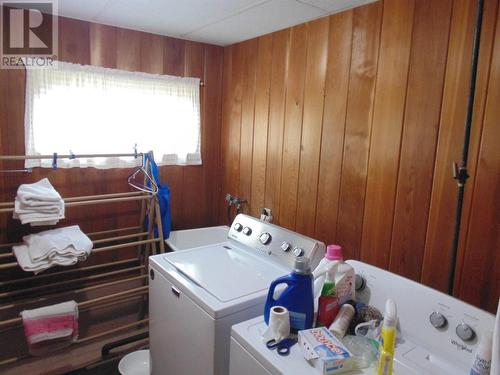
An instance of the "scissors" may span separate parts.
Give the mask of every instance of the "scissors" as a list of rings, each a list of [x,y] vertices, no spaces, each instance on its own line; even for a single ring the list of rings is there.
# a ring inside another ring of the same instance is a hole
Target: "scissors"
[[[276,349],[278,354],[282,356],[286,356],[290,354],[290,349],[297,341],[298,340],[292,338],[288,338],[276,343],[277,342],[273,339],[272,339],[266,342],[266,345],[269,350],[273,350]]]

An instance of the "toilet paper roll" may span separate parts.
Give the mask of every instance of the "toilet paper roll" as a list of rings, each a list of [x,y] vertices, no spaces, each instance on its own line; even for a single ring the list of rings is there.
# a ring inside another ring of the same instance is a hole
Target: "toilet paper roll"
[[[282,306],[273,306],[270,311],[269,325],[263,337],[267,340],[274,339],[277,343],[286,338],[290,335],[290,318],[288,309]]]

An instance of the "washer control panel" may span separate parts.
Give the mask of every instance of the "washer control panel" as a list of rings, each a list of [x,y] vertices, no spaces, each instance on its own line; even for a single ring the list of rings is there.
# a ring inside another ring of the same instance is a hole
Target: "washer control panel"
[[[311,267],[313,270],[325,254],[325,245],[321,242],[300,234],[278,226],[244,214],[239,214],[233,222],[228,235],[229,239],[244,245],[252,250],[268,256],[275,260],[288,266],[293,267],[296,258],[305,256],[311,259]]]

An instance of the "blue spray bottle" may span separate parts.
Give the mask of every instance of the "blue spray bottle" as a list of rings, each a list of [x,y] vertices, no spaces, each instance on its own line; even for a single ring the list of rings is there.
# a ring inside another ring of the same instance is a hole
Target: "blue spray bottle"
[[[270,285],[264,312],[265,324],[269,324],[270,309],[274,306],[281,306],[285,307],[289,310],[290,318],[290,328],[295,331],[312,328],[314,319],[314,302],[313,277],[308,258],[304,257],[300,257],[296,259],[294,269],[292,273],[274,280]],[[274,299],[275,287],[281,284],[286,284],[287,286],[281,293],[277,299]]]

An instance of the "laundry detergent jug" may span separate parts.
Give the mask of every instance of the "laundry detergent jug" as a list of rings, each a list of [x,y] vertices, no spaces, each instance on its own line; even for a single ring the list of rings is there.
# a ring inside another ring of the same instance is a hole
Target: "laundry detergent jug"
[[[302,330],[312,328],[314,319],[313,278],[308,258],[304,257],[300,257],[295,260],[295,266],[292,273],[274,280],[270,285],[264,311],[264,317],[266,324],[269,324],[270,309],[274,306],[281,306],[285,307],[289,310],[290,320],[290,327],[292,331]],[[274,297],[276,287],[281,284],[286,284],[286,287],[276,299]]]

